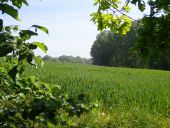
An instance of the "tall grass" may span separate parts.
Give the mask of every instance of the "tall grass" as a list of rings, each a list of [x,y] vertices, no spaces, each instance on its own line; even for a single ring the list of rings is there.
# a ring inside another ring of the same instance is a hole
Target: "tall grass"
[[[50,62],[46,62],[44,67],[37,70],[33,69],[29,66],[28,73],[33,74],[40,78],[42,80],[54,84],[58,84],[62,86],[63,92],[66,92],[74,97],[78,94],[83,93],[92,99],[92,101],[99,104],[99,110],[93,115],[92,113],[85,117],[81,119],[82,126],[86,124],[92,127],[170,127],[170,72],[166,71],[152,70],[137,69],[119,68],[112,68],[108,67],[87,65],[75,64],[70,64]],[[94,118],[97,119],[95,123]]]

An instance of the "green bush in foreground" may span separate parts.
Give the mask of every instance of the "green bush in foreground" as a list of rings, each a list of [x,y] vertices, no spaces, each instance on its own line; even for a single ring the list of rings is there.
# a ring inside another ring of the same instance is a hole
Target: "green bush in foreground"
[[[4,26],[4,21],[0,18],[0,57],[3,57],[5,59],[0,61],[0,128],[18,128],[45,127],[76,127],[80,125],[75,123],[71,119],[71,117],[80,117],[83,113],[87,111],[94,106],[88,103],[91,102],[82,94],[78,95],[78,97],[74,99],[70,97],[64,93],[60,93],[60,87],[57,85],[52,85],[41,82],[38,78],[31,76],[23,75],[26,65],[29,64],[33,66],[37,66],[39,62],[42,62],[41,58],[34,55],[34,50],[39,48],[45,52],[47,51],[47,47],[43,43],[39,42],[29,42],[31,37],[38,35],[37,30],[38,28],[48,34],[48,30],[44,27],[38,25],[34,25],[30,26],[36,30],[22,30],[17,26]],[[0,10],[3,14],[5,13],[17,20],[18,20],[18,11],[22,6],[23,4],[28,5],[27,0],[18,0],[12,1],[4,0],[0,0]]]

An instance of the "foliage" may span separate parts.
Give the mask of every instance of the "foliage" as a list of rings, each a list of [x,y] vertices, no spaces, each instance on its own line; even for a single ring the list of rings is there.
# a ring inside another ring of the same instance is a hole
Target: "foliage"
[[[144,58],[146,61],[155,58],[153,59],[158,59],[158,61],[167,56],[169,57],[170,43],[170,32],[169,34],[170,28],[170,21],[169,23],[170,18],[170,14],[166,15],[163,15],[159,17],[144,17],[141,22],[141,27],[138,31],[139,37],[137,41],[136,47],[135,48],[139,51],[139,55],[140,53],[143,59]]]
[[[127,67],[135,67],[142,68],[143,65],[140,58],[139,58],[137,53],[136,52],[132,52],[137,36],[136,30],[136,26],[134,24],[133,27],[126,35],[116,34],[112,33],[114,32],[108,30],[106,31],[101,32],[97,37],[91,49],[91,55],[93,58],[93,64],[108,66],[112,66]]]
[[[42,64],[42,61],[40,57],[34,55],[34,50],[38,48],[45,52],[47,51],[47,47],[43,43],[39,42],[30,42],[31,36],[38,36],[37,29],[38,29],[48,34],[48,29],[42,26],[36,25],[32,25],[29,30],[22,30],[17,26],[4,26],[4,21],[0,18],[0,57],[5,59],[0,62],[0,127],[13,128],[18,127],[22,128],[33,127],[52,127],[56,126],[63,127],[69,127],[73,126],[72,122],[69,122],[69,118],[75,116],[79,116],[86,111],[92,107],[89,103],[89,101],[83,94],[79,95],[77,99],[73,99],[69,97],[65,94],[60,94],[60,87],[57,85],[52,85],[42,82],[36,78],[32,76],[28,76],[23,74],[25,70],[26,65],[29,64],[37,67],[39,63]],[[22,6],[23,4],[28,5],[27,0],[0,0],[0,9],[2,12],[2,14],[5,13],[17,20],[19,20],[18,15],[18,11]]]
[[[131,25],[132,20],[128,16],[124,15],[129,12],[130,8],[129,6],[123,5],[121,8],[122,11],[118,10],[120,9],[118,5],[120,4],[120,1],[118,0],[94,0],[94,5],[99,7],[96,13],[91,14],[92,18],[91,20],[96,24],[97,24],[98,30],[103,31],[101,30],[109,28],[115,32],[113,33],[118,33],[120,32],[122,34],[126,34],[126,32],[130,30],[129,28]],[[116,14],[118,13],[122,14],[120,15]]]
[[[160,128],[170,128],[170,92],[170,87],[169,89],[170,82],[169,78],[170,76],[170,72],[168,71],[153,70],[141,69],[118,68],[112,67],[98,66],[92,65],[64,63],[53,62],[47,61],[43,68],[34,69],[30,66],[27,70],[27,73],[34,74],[42,80],[49,83],[54,84],[60,83],[63,90],[61,91],[70,95],[76,98],[78,94],[83,93],[88,96],[91,100],[99,105],[97,109],[94,109],[88,113],[86,113],[79,118],[74,119],[79,123],[81,127],[103,128],[104,127],[111,128],[115,127],[116,128],[124,127],[131,128],[143,128],[147,127]]]
[[[135,51],[136,47],[138,47],[138,44],[136,44],[136,40],[139,40],[137,32],[137,30],[140,24],[140,22],[133,22],[131,29],[126,35],[116,34],[109,30],[106,30],[97,35],[96,39],[93,44],[91,50],[91,55],[93,58],[93,64],[99,65],[110,66],[128,67],[143,68],[149,68],[156,69],[169,70],[170,68],[170,54],[168,53],[169,51],[166,52],[166,55],[162,54],[160,57],[159,55],[155,56],[156,54],[157,53],[153,51],[153,56],[149,58],[148,63],[144,63],[141,58],[139,52]],[[146,43],[146,42],[147,41],[143,42]]]
[[[22,77],[22,79],[18,80],[17,83],[9,83],[9,80],[4,79],[0,78],[4,81],[1,81],[1,85],[3,85],[1,88],[1,95],[0,102],[1,100],[0,123],[0,127],[7,127],[5,128],[14,127],[36,127],[55,126],[70,127],[73,125],[71,121],[70,123],[68,119],[74,115],[79,116],[84,112],[89,111],[87,110],[91,107],[93,107],[88,105],[88,100],[83,94],[79,95],[77,99],[73,99],[64,94],[59,93],[61,92],[60,86],[56,85],[51,85],[41,82],[36,78],[31,76],[28,77]]]
[[[52,57],[48,55],[47,55],[43,57],[43,60],[50,61],[58,61],[66,63],[76,63],[87,64],[91,64],[91,59],[88,59],[77,56],[76,57],[72,56],[63,55],[58,57]]]
[[[148,0],[147,3],[143,0],[126,0],[126,2],[122,4],[121,4],[120,0],[94,0],[94,6],[98,6],[98,10],[90,16],[92,16],[92,21],[96,24],[97,24],[99,30],[103,30],[108,28],[114,31],[114,33],[118,33],[125,34],[130,30],[131,22],[136,20],[129,16],[128,17],[128,13],[130,9],[130,5],[128,4],[132,4],[138,7],[139,11],[143,12],[146,8],[146,5],[150,10],[150,14],[146,15],[141,19],[141,23],[139,28],[138,31],[138,37],[136,47],[136,49],[144,60],[146,62],[151,59],[160,59],[168,54],[169,54],[170,44],[170,1],[168,0]]]

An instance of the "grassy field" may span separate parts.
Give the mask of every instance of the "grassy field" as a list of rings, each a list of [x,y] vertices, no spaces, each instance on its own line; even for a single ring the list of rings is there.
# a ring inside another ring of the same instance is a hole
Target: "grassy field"
[[[81,93],[83,93],[89,97],[90,97],[92,101],[99,104],[98,108],[76,120],[76,121],[80,123],[82,127],[88,126],[89,127],[112,127],[130,127],[128,128],[136,127],[147,128],[166,127],[170,127],[170,72],[166,71],[150,70],[138,69],[118,68],[114,68],[98,66],[87,65],[73,64],[69,64],[50,62],[46,62],[43,68],[35,69],[30,68],[28,71],[29,74],[33,74],[39,78],[43,81],[48,82],[54,84],[58,84],[62,86],[63,91],[68,93],[73,97]]]

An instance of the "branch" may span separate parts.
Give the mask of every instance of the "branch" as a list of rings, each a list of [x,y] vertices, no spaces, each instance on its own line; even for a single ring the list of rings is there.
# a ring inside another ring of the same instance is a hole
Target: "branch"
[[[128,0],[125,2],[127,7],[128,3],[129,5],[130,0]]]
[[[134,21],[139,21],[135,19],[134,19],[126,14],[122,12],[122,11],[115,8],[114,7],[115,10],[123,15],[124,15]]]
[[[106,1],[112,8],[116,10],[116,11],[115,11],[111,9],[109,9],[115,13],[117,11],[118,12],[123,15],[124,15],[134,21],[139,21],[135,19],[134,19],[126,14],[122,12],[122,11],[115,8],[114,7],[112,4]],[[129,3],[130,0],[126,1]]]

